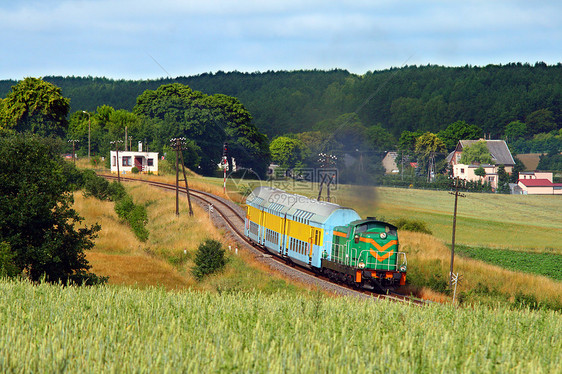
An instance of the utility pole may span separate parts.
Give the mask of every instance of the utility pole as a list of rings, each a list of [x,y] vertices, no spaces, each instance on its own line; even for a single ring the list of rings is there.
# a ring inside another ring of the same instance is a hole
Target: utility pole
[[[69,140],[67,141],[72,143],[72,155],[74,166],[75,164],[75,143],[79,142],[79,140],[77,140],[71,139],[73,140]]]
[[[88,114],[88,161],[90,161],[90,157],[91,141],[90,142],[91,134],[91,120],[90,113],[85,111],[82,111],[83,113]]]
[[[334,175],[329,172],[321,174],[319,170],[318,176],[320,180],[319,192],[317,201],[321,199],[322,188],[325,180],[328,177],[327,186],[327,201],[330,202],[330,185],[334,176]],[[320,168],[324,169],[336,165],[337,157],[333,155],[324,154],[320,152],[318,161],[320,164]]]
[[[124,142],[121,140],[114,140],[116,141],[111,141],[110,144],[115,144],[116,150],[116,163],[117,167],[118,183],[120,183],[120,179],[119,160],[118,154],[119,150],[119,144]]]
[[[183,175],[184,179],[181,181],[185,181],[186,191],[188,201],[189,211],[189,215],[193,217],[193,213],[189,190],[188,183],[186,176],[183,154],[182,150],[186,140],[185,138],[171,138],[170,142],[176,153],[176,216],[179,216],[179,161],[180,156]]]
[[[459,192],[459,179],[460,178],[456,177],[452,180],[454,181],[455,192],[448,192],[455,195],[454,210],[453,222],[452,233],[451,258],[450,265],[450,271],[449,284],[452,289],[453,283],[453,271],[454,257],[455,241],[456,225],[457,207],[458,197],[463,197],[467,196]]]

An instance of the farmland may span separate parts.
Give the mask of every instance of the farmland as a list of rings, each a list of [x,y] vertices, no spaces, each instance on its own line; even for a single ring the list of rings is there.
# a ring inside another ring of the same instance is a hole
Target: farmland
[[[560,281],[562,281],[562,255],[553,253],[531,253],[500,249],[491,250],[490,248],[474,247],[460,246],[456,248],[456,253],[472,258],[477,259],[513,270],[538,274]]]
[[[562,340],[562,320],[559,314],[551,311],[512,310],[500,307],[491,309],[477,305],[469,309],[436,304],[423,308],[369,300],[363,301],[324,297],[320,294],[292,295],[281,293],[266,295],[258,292],[206,293],[192,291],[168,292],[161,288],[138,289],[108,286],[78,288],[44,284],[33,286],[27,282],[1,280],[0,285],[2,301],[0,305],[0,350],[7,353],[0,358],[0,372],[111,372],[115,371],[258,372],[402,372],[406,373],[453,372],[562,372]]]

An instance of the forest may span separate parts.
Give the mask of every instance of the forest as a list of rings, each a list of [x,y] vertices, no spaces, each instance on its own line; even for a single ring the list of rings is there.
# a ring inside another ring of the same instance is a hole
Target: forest
[[[96,123],[109,116],[126,117],[130,113],[161,122],[156,126],[143,126],[146,131],[138,134],[158,150],[165,149],[161,135],[166,133],[164,124],[167,120],[163,114],[147,115],[141,99],[165,86],[180,85],[199,95],[207,110],[235,113],[236,109],[224,98],[236,98],[235,105],[243,107],[254,134],[265,134],[268,138],[256,138],[252,142],[260,145],[253,152],[267,158],[265,144],[271,141],[273,161],[289,168],[316,167],[318,152],[328,152],[346,160],[346,173],[350,162],[362,168],[362,162],[373,171],[373,167],[386,151],[398,149],[410,155],[410,161],[424,161],[415,147],[415,139],[426,133],[436,134],[445,144],[436,150],[442,160],[460,138],[473,139],[484,137],[491,139],[505,139],[513,153],[544,153],[542,165],[559,166],[557,159],[552,160],[562,149],[562,64],[549,65],[539,62],[533,65],[517,63],[480,67],[407,66],[357,75],[341,69],[329,70],[273,71],[248,73],[228,72],[203,73],[196,76],[133,81],[93,77],[64,77],[46,76],[43,80],[61,88],[63,96],[70,99],[70,132],[85,121],[84,111],[95,114]],[[18,81],[0,80],[0,97],[5,97]],[[192,119],[204,127],[205,119],[199,114]],[[288,148],[295,152],[281,155],[277,150]],[[101,140],[99,151],[105,151],[107,139]],[[220,148],[213,150],[213,160],[220,157]],[[220,139],[237,138],[236,133]],[[214,98],[214,104],[206,101],[205,97]],[[208,158],[206,168],[213,168]],[[202,138],[194,147],[201,147]]]
[[[63,95],[71,99],[71,111],[94,111],[98,106],[108,105],[116,109],[132,110],[136,103],[136,98],[147,89],[154,90],[163,84],[180,83],[209,95],[218,93],[236,97],[251,113],[258,128],[270,137],[282,134],[314,130],[323,121],[332,120],[345,113],[356,113],[367,128],[379,124],[397,137],[405,130],[418,130],[438,132],[457,120],[462,120],[480,127],[493,138],[503,137],[506,126],[514,120],[524,122],[531,113],[543,109],[552,112],[553,128],[560,128],[562,124],[561,100],[562,96],[562,64],[550,66],[543,63],[527,64],[514,63],[506,65],[491,65],[484,67],[407,66],[357,75],[338,69],[327,71],[274,71],[249,73],[233,72],[204,73],[195,76],[135,81],[88,77],[42,77],[62,89]],[[4,97],[16,81],[4,80],[0,82],[0,97]]]

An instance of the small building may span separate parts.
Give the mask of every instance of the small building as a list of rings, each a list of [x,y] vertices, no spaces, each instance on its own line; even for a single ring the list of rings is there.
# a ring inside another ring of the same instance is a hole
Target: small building
[[[479,140],[460,140],[455,150],[448,155],[447,160],[450,166],[454,176],[464,180],[475,181],[481,180],[490,183],[493,189],[496,189],[498,184],[497,170],[500,165],[504,165],[506,173],[511,174],[515,162],[504,140],[489,140],[481,139]],[[490,153],[492,161],[490,164],[473,164],[469,165],[460,163],[464,148],[470,146],[479,141],[484,141]],[[473,172],[481,166],[486,172],[486,176],[482,177],[478,176]]]
[[[139,151],[119,151],[118,154],[119,160],[117,160],[117,151],[110,151],[111,169],[111,173],[116,174],[118,171],[117,162],[119,162],[119,173],[124,174],[131,173],[132,168],[136,167],[140,173],[149,174],[147,173],[158,174],[158,152],[142,152],[142,143],[139,143]]]
[[[553,173],[545,172],[523,172],[519,174],[518,186],[521,188],[523,194],[558,195],[562,195],[562,183],[553,183]]]
[[[399,170],[397,164],[396,165],[397,152],[387,152],[385,156],[381,162],[385,170],[386,175],[387,174],[394,174],[399,173]]]

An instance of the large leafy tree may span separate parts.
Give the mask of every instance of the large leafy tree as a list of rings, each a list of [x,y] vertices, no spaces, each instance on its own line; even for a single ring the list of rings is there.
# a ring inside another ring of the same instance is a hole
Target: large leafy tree
[[[297,139],[282,136],[273,140],[270,145],[270,149],[272,161],[284,168],[291,168],[298,167],[307,157],[309,150],[303,142]]]
[[[448,151],[452,151],[458,143],[459,140],[469,140],[478,139],[483,136],[483,130],[479,127],[475,125],[469,124],[464,121],[456,121],[448,126],[445,130],[440,131],[437,135],[444,143]]]
[[[70,108],[70,100],[62,96],[62,92],[60,88],[41,79],[28,77],[14,85],[4,100],[1,101],[0,110],[0,127],[13,129],[19,132],[30,131],[42,135],[63,135],[68,125],[66,118]]]
[[[479,141],[464,148],[462,153],[460,162],[463,164],[489,164],[492,162],[492,158],[485,141]]]
[[[31,135],[0,135],[0,243],[4,242],[9,244],[13,262],[17,269],[35,281],[44,276],[50,281],[83,280],[93,275],[87,272],[90,267],[85,257],[84,251],[93,247],[93,239],[99,229],[98,225],[76,228],[82,219],[72,208],[73,200],[70,183],[72,164],[64,162],[60,156],[60,142]]]
[[[446,149],[444,142],[440,139],[437,135],[430,132],[427,132],[416,138],[415,151],[417,155],[419,164],[420,163],[422,168],[427,168],[428,174],[428,180],[431,180],[431,174],[432,170],[431,166],[435,167],[435,161],[437,156],[444,156]]]
[[[238,160],[237,165],[254,168],[258,173],[264,174],[269,160],[269,152],[267,138],[257,130],[253,124],[251,115],[237,99],[224,95],[209,96],[197,91],[192,90],[189,86],[177,83],[160,86],[157,90],[147,90],[137,98],[137,104],[134,109],[134,113],[142,117],[145,128],[151,127],[156,147],[162,149],[172,137],[185,137],[191,140],[202,151],[198,155],[200,162],[198,170],[206,174],[212,173],[221,159],[224,141],[230,143],[230,155]]]

